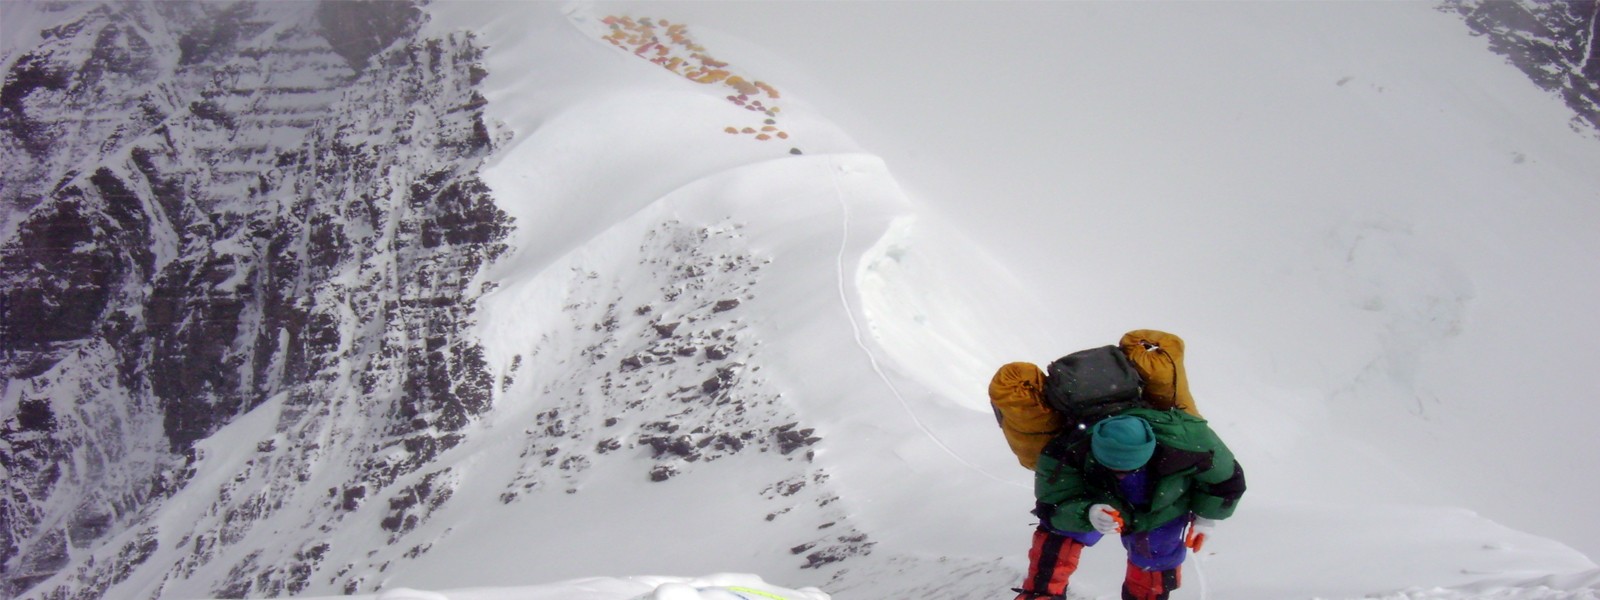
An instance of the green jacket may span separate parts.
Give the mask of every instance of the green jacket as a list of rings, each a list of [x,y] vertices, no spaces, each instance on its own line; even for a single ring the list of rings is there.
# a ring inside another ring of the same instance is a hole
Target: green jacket
[[[1143,508],[1132,506],[1118,496],[1116,475],[1093,458],[1088,432],[1074,428],[1057,436],[1044,449],[1035,468],[1035,493],[1041,518],[1058,531],[1093,532],[1087,513],[1090,506],[1105,503],[1120,510],[1128,532],[1145,532],[1192,512],[1199,517],[1221,520],[1230,517],[1245,488],[1243,471],[1233,455],[1202,418],[1176,410],[1131,409],[1120,414],[1145,418],[1152,426],[1158,446],[1146,467],[1153,483],[1150,506]]]

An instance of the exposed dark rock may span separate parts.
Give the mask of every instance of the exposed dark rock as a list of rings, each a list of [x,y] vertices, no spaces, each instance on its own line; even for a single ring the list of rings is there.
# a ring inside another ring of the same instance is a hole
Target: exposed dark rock
[[[805,429],[797,429],[797,424],[792,423],[774,429],[773,434],[777,441],[780,452],[786,455],[801,448],[817,443],[821,439],[813,436],[814,430],[809,428]]]
[[[649,478],[653,482],[663,482],[678,474],[678,469],[671,465],[657,465],[651,470]]]
[[[1583,125],[1593,134],[1600,135],[1600,47],[1596,25],[1600,12],[1600,4],[1591,0],[1559,0],[1535,2],[1518,0],[1445,0],[1444,6],[1460,14],[1472,31],[1487,38],[1491,50],[1502,55],[1543,89],[1559,95],[1576,114],[1574,121]]]
[[[18,411],[15,417],[19,432],[31,432],[48,433],[55,429],[55,418],[49,402],[42,399],[28,399],[20,402]]]
[[[74,186],[57,195],[57,200],[39,210],[19,228],[17,235],[0,250],[0,280],[7,303],[5,329],[8,345],[0,371],[0,375],[18,379],[32,378],[55,364],[65,352],[65,345],[83,340],[92,333],[115,293],[113,287],[130,267],[114,246],[99,243],[99,232],[107,225],[80,189]]]
[[[876,542],[867,541],[867,536],[859,533],[854,533],[838,536],[825,542],[828,545],[806,555],[806,561],[800,568],[805,569],[815,569],[830,564],[842,561],[854,556],[870,554]],[[802,547],[808,549],[815,544]],[[797,554],[806,550],[800,550]]]
[[[365,487],[353,487],[345,490],[343,494],[343,500],[341,506],[344,510],[352,511],[358,508],[367,495],[367,491]]]

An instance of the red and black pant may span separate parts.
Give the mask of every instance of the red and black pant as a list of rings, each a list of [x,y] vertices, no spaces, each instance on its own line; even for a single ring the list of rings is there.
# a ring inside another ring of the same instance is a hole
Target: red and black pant
[[[1041,527],[1034,532],[1032,547],[1029,552],[1029,569],[1022,587],[1017,589],[1019,593],[1018,600],[1029,600],[1064,595],[1071,576],[1078,567],[1080,555],[1085,544],[1074,538],[1049,531]]]
[[[1077,569],[1083,548],[1098,540],[1098,535],[1088,544],[1073,537],[1049,530],[1042,527],[1034,531],[1032,548],[1029,553],[1029,567],[1022,586],[1015,590],[1020,593],[1016,600],[1033,600],[1064,596],[1071,576]],[[1171,591],[1180,588],[1181,576],[1179,567],[1166,570],[1147,571],[1129,561],[1122,590],[1122,600],[1167,600]]]
[[[1181,586],[1181,568],[1157,571],[1147,571],[1129,561],[1122,590],[1122,600],[1167,600],[1171,591]]]

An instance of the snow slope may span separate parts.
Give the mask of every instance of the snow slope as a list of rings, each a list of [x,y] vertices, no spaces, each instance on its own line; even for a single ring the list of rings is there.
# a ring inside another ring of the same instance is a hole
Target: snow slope
[[[1029,473],[1015,466],[984,407],[983,386],[995,366],[1113,342],[1126,329],[1158,326],[1186,336],[1196,399],[1250,472],[1251,495],[1189,572],[1179,598],[1596,598],[1596,453],[1593,359],[1596,236],[1599,145],[1567,129],[1563,109],[1485,51],[1450,17],[1419,4],[779,4],[599,5],[441,3],[432,7],[437,29],[472,28],[489,47],[488,111],[513,132],[484,177],[519,228],[479,314],[488,363],[505,384],[479,434],[442,458],[464,472],[453,501],[431,519],[435,543],[374,576],[386,587],[437,590],[451,600],[506,597],[693,598],[693,575],[737,571],[843,598],[997,598],[1020,577],[1030,526]],[[608,462],[532,486],[518,502],[497,501],[498,482],[520,476],[548,405],[591,389],[569,378],[604,335],[554,326],[587,311],[631,310],[673,282],[648,251],[663,241],[760,268],[746,287],[705,291],[706,301],[739,300],[735,315],[684,312],[680,321],[733,330],[754,354],[744,391],[780,402],[819,437],[810,460],[768,452],[697,463],[658,483]],[[724,133],[765,122],[717,86],[700,84],[606,43],[603,16],[628,10],[690,23],[695,37],[740,73],[778,86],[780,140]],[[1119,549],[1090,549],[1074,588],[1084,598],[1115,598],[1121,574]],[[778,540],[835,528],[844,560],[810,568]],[[815,482],[792,504],[774,482]],[[663,573],[681,578],[590,579]],[[431,597],[395,590],[377,598]]]
[[[1134,326],[1169,327],[1208,347],[1192,377],[1218,399],[1261,397],[1297,414],[1326,411],[1341,428],[1426,480],[1415,491],[1431,501],[1461,501],[1503,520],[1597,554],[1600,519],[1578,517],[1600,479],[1578,475],[1600,466],[1592,423],[1597,384],[1582,375],[1597,353],[1559,340],[1600,329],[1587,300],[1600,293],[1594,224],[1600,223],[1594,133],[1573,133],[1560,100],[1541,92],[1446,13],[1420,3],[955,3],[920,10],[893,3],[853,3],[825,12],[782,2],[776,6],[674,4],[685,17],[756,38],[776,70],[793,69],[816,78],[815,103],[885,159],[925,212],[948,218],[1016,277],[1024,277],[1055,310],[1035,312],[1024,344],[983,344],[999,357],[1043,359],[1061,353],[1062,337],[1106,339]],[[921,341],[954,332],[907,325],[884,346],[918,365],[937,352]],[[1510,479],[1502,485],[1482,486],[1483,468]],[[1532,438],[1504,435],[1506,429],[1543,431]],[[885,311],[883,319],[916,317],[903,311]],[[1263,426],[1239,435],[1269,435]]]

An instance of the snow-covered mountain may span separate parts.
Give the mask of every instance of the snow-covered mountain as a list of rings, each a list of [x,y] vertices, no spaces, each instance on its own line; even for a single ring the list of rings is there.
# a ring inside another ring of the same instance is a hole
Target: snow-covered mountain
[[[244,541],[261,524],[290,517],[308,531],[329,527],[363,504],[420,484],[395,482],[424,468],[490,405],[493,385],[471,334],[481,267],[502,253],[509,222],[475,172],[492,146],[475,83],[482,78],[481,51],[466,34],[427,39],[414,35],[423,13],[399,3],[6,3],[7,36],[36,36],[7,55],[4,95],[5,465],[4,591],[96,598],[126,580],[155,593],[165,577],[207,572],[206,594],[286,593],[303,589],[330,544],[313,538],[251,545]],[[213,436],[238,418],[263,419],[275,414],[258,440]],[[385,531],[400,537],[406,519],[428,506],[387,507]],[[302,507],[314,486],[327,498]]]
[[[683,4],[351,2],[0,3],[6,38],[0,106],[3,392],[0,396],[0,598],[188,598],[379,593],[387,600],[438,597],[405,589],[502,588],[447,593],[453,598],[713,598],[735,587],[844,598],[1000,598],[1020,577],[1031,519],[1029,484],[991,422],[982,389],[996,366],[1108,343],[1127,328],[1167,327],[1189,338],[1196,397],[1251,473],[1251,496],[1189,572],[1182,598],[1596,598],[1596,457],[1592,335],[1600,148],[1592,137],[1594,7],[1582,3],[1405,5],[834,4]],[[1020,42],[1080,66],[1070,81],[1104,93],[1073,95],[1053,118],[968,101],[982,94],[941,80],[976,64],[1002,80],[1058,81],[1005,49]],[[1084,598],[1114,595],[1122,567],[1115,547],[1090,550],[1074,590]],[[1009,117],[1066,129],[1065,153],[974,132]],[[1182,45],[1185,97],[1167,102],[1122,76],[1172,61]],[[1133,222],[1144,236],[1193,248],[1144,263],[1120,225]],[[1076,182],[1056,203],[1014,192],[1015,179],[1061,180]],[[1087,167],[1136,148],[1147,178]],[[1236,180],[1249,159],[1283,167],[1264,189]],[[1105,294],[1156,278],[1164,301]],[[1285,122],[1327,137],[1275,146]],[[1008,182],[980,169],[999,159],[1028,169]],[[983,204],[948,200],[973,185],[994,192]],[[1111,138],[1073,113],[1128,127]],[[1206,128],[1228,115],[1231,136]],[[921,99],[882,108],[898,92]]]

